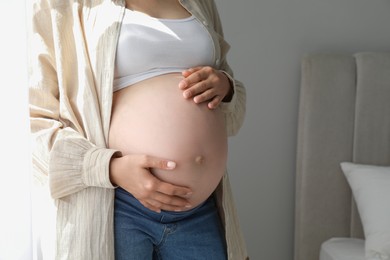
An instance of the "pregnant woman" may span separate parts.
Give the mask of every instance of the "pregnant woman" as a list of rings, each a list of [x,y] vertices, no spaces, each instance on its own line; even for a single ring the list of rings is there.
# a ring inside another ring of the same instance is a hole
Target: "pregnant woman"
[[[227,136],[236,134],[242,123],[245,110],[245,90],[241,83],[234,79],[226,60],[228,45],[224,40],[219,18],[214,1],[142,0],[113,1],[109,0],[73,1],[35,0],[32,9],[33,26],[31,36],[30,114],[32,130],[35,141],[33,159],[35,177],[44,187],[47,183],[56,207],[56,244],[53,259],[247,259],[246,250],[240,231],[226,171],[227,149]]]

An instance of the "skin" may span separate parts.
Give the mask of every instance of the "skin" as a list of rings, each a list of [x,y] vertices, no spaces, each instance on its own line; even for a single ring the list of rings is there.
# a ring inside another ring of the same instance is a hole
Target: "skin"
[[[150,172],[150,168],[154,168],[166,170],[172,170],[176,167],[176,163],[164,158],[158,158],[147,155],[129,154],[124,156],[112,158],[110,162],[110,179],[113,185],[119,186],[131,193],[137,199],[147,208],[156,212],[163,210],[172,211],[181,211],[186,210],[191,207],[188,200],[193,192],[188,188],[175,185],[162,181],[157,178]],[[183,80],[178,84],[178,88],[183,91],[183,98],[187,99],[191,99],[197,104],[207,103],[209,109],[214,109],[218,107],[221,102],[226,102],[230,101],[233,91],[228,78],[224,73],[209,66],[198,66],[200,67],[191,68],[182,72]],[[188,13],[180,4],[177,0],[134,0],[130,1],[126,1],[126,7],[136,11],[143,12],[151,16],[160,18],[177,19],[188,17]]]
[[[208,102],[208,106],[210,109],[214,109],[218,107],[221,102],[227,102],[231,100],[232,92],[232,88],[230,84],[229,80],[226,75],[222,72],[213,68],[208,66],[192,68],[188,70],[182,72],[184,79],[179,83],[179,87],[183,92],[183,97],[188,99],[192,98],[195,103],[199,104],[204,102]]]

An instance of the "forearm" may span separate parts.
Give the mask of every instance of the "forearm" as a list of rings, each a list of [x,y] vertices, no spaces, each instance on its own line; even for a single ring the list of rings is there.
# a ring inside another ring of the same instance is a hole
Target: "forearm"
[[[91,186],[109,188],[114,188],[109,179],[109,163],[112,156],[119,152],[102,147],[97,147],[87,140],[74,130],[69,128],[55,128],[61,124],[52,122],[52,127],[42,129],[38,131],[33,131],[32,135],[35,143],[33,150],[33,161],[35,168],[48,177],[50,191],[53,198],[58,199],[77,192]],[[39,119],[35,118],[32,121],[32,130],[43,124],[39,121],[45,121],[44,125],[48,126],[48,119]]]

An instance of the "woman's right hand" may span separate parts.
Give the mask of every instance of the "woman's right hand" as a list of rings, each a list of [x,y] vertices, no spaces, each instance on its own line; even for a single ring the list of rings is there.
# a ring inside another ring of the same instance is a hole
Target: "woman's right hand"
[[[112,158],[110,162],[110,179],[113,184],[121,187],[130,193],[146,207],[153,211],[158,212],[162,210],[175,211],[181,211],[186,210],[191,206],[187,199],[191,196],[192,192],[189,188],[178,186],[168,183],[162,181],[157,178],[150,172],[150,168],[157,168],[165,170],[173,170],[177,165],[173,162],[145,155],[138,155],[130,154],[122,157]]]

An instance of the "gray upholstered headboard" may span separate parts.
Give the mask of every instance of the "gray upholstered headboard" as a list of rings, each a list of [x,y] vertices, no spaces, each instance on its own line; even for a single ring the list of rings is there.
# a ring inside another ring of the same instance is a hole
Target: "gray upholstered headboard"
[[[383,165],[390,165],[390,53],[359,53],[354,55],[342,54],[309,54],[302,60],[302,69],[297,154],[296,190],[295,239],[295,260],[318,260],[321,243],[332,237],[363,237],[362,226],[353,199],[351,191],[341,170],[339,163],[343,161],[350,161],[360,163]]]

